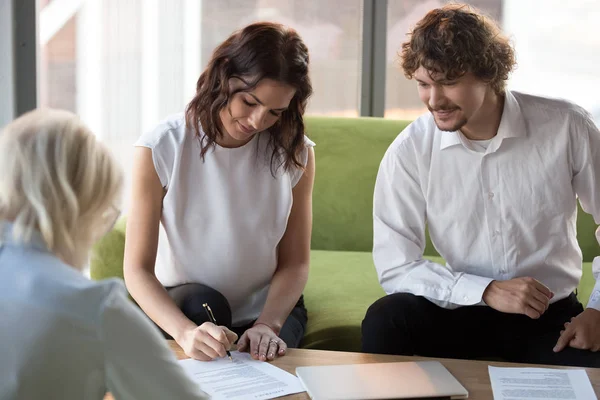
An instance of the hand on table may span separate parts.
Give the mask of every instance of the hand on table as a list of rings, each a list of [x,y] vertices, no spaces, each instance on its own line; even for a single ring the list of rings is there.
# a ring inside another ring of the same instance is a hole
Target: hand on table
[[[600,311],[592,308],[588,308],[575,317],[571,318],[571,321],[564,324],[565,328],[561,334],[554,348],[554,352],[559,352],[568,346],[574,348],[596,352],[600,350]]]
[[[522,277],[504,281],[492,281],[484,291],[482,299],[487,305],[500,312],[526,315],[533,319],[539,318],[548,308],[550,300],[554,295],[547,287],[538,281],[530,277]]]
[[[200,361],[209,361],[215,358],[226,357],[226,351],[231,349],[233,343],[237,340],[238,336],[233,332],[224,326],[218,326],[210,322],[206,322],[201,325],[194,328],[184,331],[182,335],[176,340],[187,356]]]
[[[249,352],[252,358],[261,360],[262,361],[272,360],[279,356],[284,356],[287,349],[286,343],[267,325],[261,323],[257,323],[243,334],[238,342],[238,350],[244,352]]]

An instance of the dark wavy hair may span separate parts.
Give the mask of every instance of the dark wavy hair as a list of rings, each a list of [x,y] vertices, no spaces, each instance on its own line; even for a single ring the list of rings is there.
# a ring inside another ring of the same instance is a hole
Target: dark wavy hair
[[[308,49],[296,31],[275,23],[261,22],[252,24],[235,32],[215,49],[207,66],[197,81],[196,95],[186,108],[186,124],[193,129],[201,144],[201,156],[204,160],[206,152],[215,145],[217,138],[223,137],[224,128],[220,118],[220,111],[227,106],[231,97],[239,92],[252,90],[261,80],[266,78],[291,85],[297,90],[288,107],[273,126],[268,129],[271,148],[271,166],[272,172],[283,165],[286,170],[292,167],[304,168],[298,158],[304,146],[304,138],[305,128],[303,118],[309,96],[313,93],[309,75],[309,58]],[[248,85],[230,93],[229,81],[232,78],[240,78]],[[205,133],[205,137],[201,139],[200,126]]]
[[[412,79],[416,70],[421,66],[431,72],[444,74],[445,79],[454,80],[471,71],[476,77],[489,83],[497,94],[504,93],[507,79],[516,64],[514,51],[508,38],[502,34],[498,26],[494,21],[468,5],[460,4],[450,4],[443,7],[429,11],[416,25],[409,35],[409,40],[403,43],[400,55],[402,68],[407,78]]]

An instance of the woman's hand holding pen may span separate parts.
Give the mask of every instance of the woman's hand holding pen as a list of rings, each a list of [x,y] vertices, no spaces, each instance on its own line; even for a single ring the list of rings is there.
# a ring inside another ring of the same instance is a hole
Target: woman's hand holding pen
[[[210,322],[206,322],[201,325],[183,331],[176,341],[181,347],[187,356],[202,361],[209,361],[213,359],[227,356],[227,352],[233,345],[239,336],[224,326],[218,326]]]
[[[270,361],[274,359],[278,356],[282,356],[286,354],[287,347],[286,343],[267,325],[262,323],[256,323],[253,327],[245,331],[238,342],[238,350],[242,352],[249,352],[252,358],[264,361]]]

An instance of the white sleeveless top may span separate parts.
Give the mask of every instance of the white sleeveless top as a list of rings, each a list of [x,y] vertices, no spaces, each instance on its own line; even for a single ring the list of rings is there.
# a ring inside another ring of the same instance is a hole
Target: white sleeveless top
[[[245,145],[238,148],[224,148],[218,145],[208,150],[203,161],[200,155],[200,140],[185,125],[185,115],[181,113],[167,118],[152,131],[142,135],[134,145],[151,148],[155,168],[161,183],[166,190],[163,206],[155,272],[159,281],[166,287],[190,283],[200,283],[216,289],[226,297],[232,309],[232,322],[234,326],[242,326],[255,320],[263,309],[272,277],[276,269],[278,245],[286,229],[292,205],[292,190],[304,172],[298,168],[288,172],[282,167],[271,172],[271,150],[268,145],[268,133],[257,134]],[[305,137],[305,147],[300,160],[306,166],[309,147],[315,144]]]

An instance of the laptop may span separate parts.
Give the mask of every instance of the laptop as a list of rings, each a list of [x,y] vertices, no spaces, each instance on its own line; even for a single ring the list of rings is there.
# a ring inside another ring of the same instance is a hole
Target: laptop
[[[418,361],[416,362],[404,362],[300,367],[296,368],[296,374],[304,386],[311,399],[316,400],[369,400],[392,399],[463,399],[468,398],[468,392],[449,372],[439,361]]]

